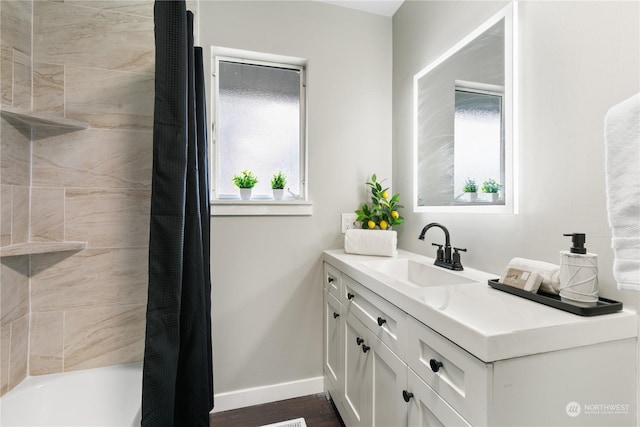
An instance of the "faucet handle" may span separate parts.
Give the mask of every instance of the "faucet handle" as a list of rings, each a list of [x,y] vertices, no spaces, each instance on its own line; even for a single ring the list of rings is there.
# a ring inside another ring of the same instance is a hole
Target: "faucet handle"
[[[438,247],[437,252],[437,260],[439,261],[443,261],[444,259],[444,255],[443,246],[442,244],[432,243],[432,246],[436,246]]]
[[[468,250],[465,248],[458,248],[454,247],[454,253],[452,257],[452,265],[454,270],[461,271],[463,270],[463,265],[462,267],[459,251],[465,252]]]

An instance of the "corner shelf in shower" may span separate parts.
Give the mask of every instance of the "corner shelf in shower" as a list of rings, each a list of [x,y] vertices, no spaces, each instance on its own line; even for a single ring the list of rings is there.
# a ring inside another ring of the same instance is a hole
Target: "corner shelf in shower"
[[[8,246],[0,247],[0,257],[6,257],[24,255],[40,254],[56,252],[73,251],[78,251],[86,248],[86,242],[27,242]]]
[[[65,128],[72,130],[79,130],[89,128],[89,123],[82,121],[66,118],[52,114],[32,111],[3,106],[0,110],[3,117],[16,120],[33,127]]]

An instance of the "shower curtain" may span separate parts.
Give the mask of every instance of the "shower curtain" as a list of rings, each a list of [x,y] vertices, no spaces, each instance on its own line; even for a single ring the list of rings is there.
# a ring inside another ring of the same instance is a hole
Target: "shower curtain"
[[[153,133],[153,164],[149,253],[149,281],[142,395],[142,427],[184,427],[209,426],[209,412],[213,407],[212,353],[211,344],[211,291],[209,261],[210,250],[206,121],[202,49],[193,47],[193,14],[186,10],[185,1],[156,1],[154,7],[156,53],[154,126]]]

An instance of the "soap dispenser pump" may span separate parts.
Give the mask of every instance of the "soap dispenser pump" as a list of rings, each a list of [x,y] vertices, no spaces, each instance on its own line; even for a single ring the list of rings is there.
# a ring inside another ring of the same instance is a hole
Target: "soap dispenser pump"
[[[583,233],[570,233],[563,236],[572,237],[572,245],[569,251],[560,251],[561,258],[559,279],[560,283],[560,294],[561,300],[575,305],[587,307],[594,306],[598,303],[598,279],[597,258],[596,254],[588,253],[585,245],[587,236]]]

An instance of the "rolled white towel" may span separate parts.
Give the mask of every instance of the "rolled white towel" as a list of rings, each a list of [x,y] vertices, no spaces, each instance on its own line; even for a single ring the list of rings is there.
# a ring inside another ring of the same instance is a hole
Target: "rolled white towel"
[[[540,289],[544,292],[558,295],[560,287],[559,274],[560,276],[560,266],[550,263],[542,261],[526,259],[527,258],[513,258],[510,262],[507,268],[511,267],[536,273],[543,279],[540,285]]]
[[[365,255],[388,256],[397,256],[397,235],[396,231],[390,230],[376,230],[354,229],[348,229],[345,234],[344,249],[346,253]]]

